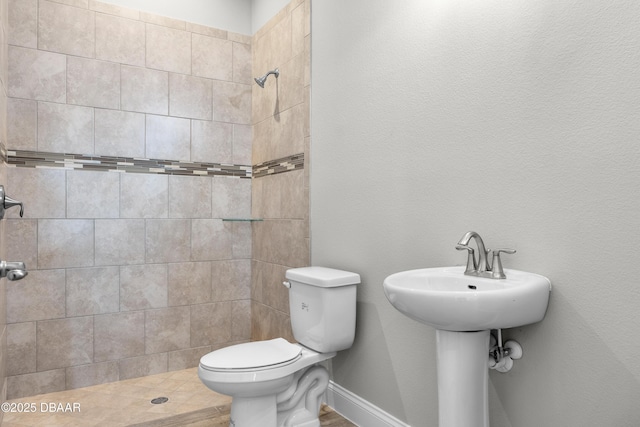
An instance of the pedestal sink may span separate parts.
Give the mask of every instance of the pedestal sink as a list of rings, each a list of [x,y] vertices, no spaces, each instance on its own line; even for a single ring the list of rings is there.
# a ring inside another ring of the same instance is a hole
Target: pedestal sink
[[[388,276],[383,283],[385,294],[392,305],[402,313],[415,320],[436,328],[439,413],[439,427],[489,427],[488,400],[488,363],[490,330],[517,327],[542,321],[547,308],[551,286],[549,279],[539,275],[505,268],[506,279],[495,279],[465,275],[463,267],[442,267],[405,271]]]

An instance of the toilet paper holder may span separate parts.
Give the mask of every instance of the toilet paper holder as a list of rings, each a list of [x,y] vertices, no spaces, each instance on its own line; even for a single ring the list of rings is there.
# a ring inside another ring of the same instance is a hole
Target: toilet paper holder
[[[22,202],[15,200],[5,194],[4,186],[0,185],[0,219],[4,219],[5,210],[12,207],[16,206],[20,206],[20,210],[19,214],[22,218],[24,214],[24,207]]]

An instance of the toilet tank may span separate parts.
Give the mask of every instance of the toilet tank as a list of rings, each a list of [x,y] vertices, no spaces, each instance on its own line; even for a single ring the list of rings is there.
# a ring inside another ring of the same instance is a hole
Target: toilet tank
[[[360,281],[360,276],[355,273],[323,267],[312,266],[287,270],[285,275],[288,280],[285,284],[289,287],[290,313],[291,322],[294,338],[304,346],[321,353],[325,353],[343,350],[352,347],[355,335],[356,303],[356,286]]]

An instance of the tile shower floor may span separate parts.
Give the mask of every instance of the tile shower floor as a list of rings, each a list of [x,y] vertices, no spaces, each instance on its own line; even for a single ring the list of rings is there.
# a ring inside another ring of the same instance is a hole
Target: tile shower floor
[[[1,427],[43,427],[47,426],[84,427],[98,426],[117,427],[121,426],[138,427],[225,427],[229,425],[230,398],[207,389],[197,378],[197,368],[183,370],[77,389],[11,400],[3,405],[4,417]],[[321,425],[329,427],[348,427],[355,426],[327,407],[321,410]],[[160,404],[152,404],[151,400],[159,397],[168,397],[168,402]],[[36,409],[32,413],[4,411],[8,403],[9,410]]]

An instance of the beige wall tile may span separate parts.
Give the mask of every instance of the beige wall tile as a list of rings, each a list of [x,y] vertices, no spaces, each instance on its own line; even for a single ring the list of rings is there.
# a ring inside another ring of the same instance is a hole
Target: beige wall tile
[[[13,149],[30,150],[37,150],[37,101],[8,98],[7,103],[7,148]]]
[[[65,153],[93,154],[94,146],[94,119],[93,108],[80,106],[39,102],[38,107],[38,151]]]
[[[272,339],[277,337],[281,337],[293,342],[294,340],[290,325],[290,319],[288,314],[275,310],[265,305],[252,301],[252,311],[251,315],[252,327],[252,340],[261,340]]]
[[[142,265],[121,266],[120,270],[120,311],[140,310],[151,308],[167,307],[167,266],[163,264],[148,264]]]
[[[212,271],[210,262],[191,262],[187,263],[177,263],[168,265],[168,305],[173,306],[188,305],[200,303],[209,302],[211,298],[211,289]]]
[[[228,39],[228,32],[220,29],[189,22],[186,22],[186,30],[190,32],[217,38],[222,39]]]
[[[105,363],[97,363],[66,368],[66,389],[72,389],[91,386],[94,385],[117,381],[119,378],[118,362],[107,362]]]
[[[252,127],[248,125],[233,124],[233,156],[232,160],[233,164],[252,165]]]
[[[66,317],[85,316],[106,313],[117,312],[119,309],[119,267],[115,267],[68,269],[66,272]]]
[[[280,202],[278,206],[266,216],[273,218],[305,219],[308,211],[308,196],[305,191],[304,170],[296,170],[291,172],[275,175],[272,177],[266,177],[264,188],[263,198],[267,199],[271,198],[276,199]]]
[[[136,311],[95,316],[94,323],[95,345],[95,352],[94,357],[96,362],[122,359],[144,355],[144,311]]]
[[[247,299],[251,297],[250,291],[251,277],[251,261],[247,259],[245,260],[234,260],[216,261],[212,262],[212,301],[227,301],[243,299]]]
[[[177,160],[190,160],[190,121],[186,119],[152,115],[147,115],[146,120],[146,158]]]
[[[120,174],[116,173],[111,173],[88,171],[73,171],[67,171],[67,199],[66,203],[67,207],[67,218],[117,218],[119,215],[119,186]]]
[[[243,44],[247,44],[250,45],[252,41],[252,36],[244,34],[229,32],[227,36],[229,40]]]
[[[146,263],[153,263],[182,262],[190,260],[190,237],[191,227],[190,220],[178,219],[147,219],[146,222]]]
[[[241,222],[235,222],[232,226],[232,255],[234,259],[249,259],[252,255],[252,227],[251,223]]]
[[[245,340],[249,340],[251,336],[251,310],[250,312],[251,301],[247,299],[248,300],[232,301],[231,314],[232,317],[231,322],[231,339],[234,341]]]
[[[259,125],[267,119],[271,119],[274,115],[279,113],[278,94],[278,85],[272,75],[265,83],[265,88],[261,88],[256,85],[252,85],[252,123],[255,125]],[[264,68],[257,69],[254,65],[255,74],[265,73]],[[261,134],[257,132],[253,134],[255,138]]]
[[[140,18],[140,12],[137,10],[127,8],[116,5],[111,4],[100,1],[93,0],[89,0],[89,9],[94,11],[126,18],[137,20]]]
[[[61,318],[65,316],[65,270],[53,270],[43,271],[33,270],[21,281],[8,283],[6,288],[7,296],[7,323],[13,323],[49,319]]]
[[[92,266],[94,261],[94,220],[48,219],[40,219],[38,223],[38,267],[42,269]]]
[[[287,313],[289,312],[289,290],[281,284],[286,280],[285,275],[288,267],[276,264],[268,263],[263,263],[262,286],[262,294],[263,298],[261,302],[279,311]]]
[[[280,68],[281,73],[279,78],[278,93],[279,107],[280,111],[284,111],[288,109],[304,102],[305,87],[304,86],[304,71],[305,57],[303,53],[294,57]]]
[[[233,77],[233,42],[227,40],[194,33],[192,36],[193,52],[192,57],[192,69],[194,75],[218,80],[231,81]]]
[[[14,167],[16,168],[7,168],[7,175],[8,183],[7,190],[10,196],[24,203],[25,207],[24,218],[64,218],[66,214],[66,175],[64,170],[48,169],[24,168]],[[14,208],[6,211],[6,218],[19,218],[19,208]]]
[[[5,227],[6,255],[7,259],[14,260],[21,260],[26,266],[29,271],[37,268],[37,220],[8,219]]]
[[[309,87],[311,83],[311,37],[307,35],[305,38],[305,61],[304,68],[305,66],[304,75],[304,83],[305,87]]]
[[[206,346],[204,347],[200,347],[189,349],[173,351],[168,353],[168,370],[173,371],[197,367],[202,356],[207,354],[212,351],[212,346]]]
[[[259,164],[271,159],[275,159],[275,151],[274,144],[272,141],[273,129],[272,122],[273,118],[269,118],[255,124],[252,128],[252,132],[253,136],[252,141],[252,164]],[[255,106],[255,101],[253,105]]]
[[[187,305],[183,307],[172,307],[145,311],[145,350],[146,354],[159,353],[189,348],[190,346],[190,309]]]
[[[67,57],[67,103],[72,104],[114,109],[120,109],[120,65],[115,63],[70,56]]]
[[[39,4],[38,17],[38,48],[42,50],[57,52],[91,58],[95,56],[95,13],[85,9],[42,0]]]
[[[9,76],[8,95],[12,97],[57,102],[66,102],[66,59],[65,55],[13,46],[9,46],[8,55],[8,70]]]
[[[242,43],[233,43],[233,81],[237,83],[247,84],[251,85],[253,82],[251,57],[251,45]]]
[[[214,120],[219,121],[240,124],[250,124],[251,118],[251,86],[235,83],[220,81],[213,81],[213,116]]]
[[[33,48],[37,48],[38,4],[38,0],[9,0],[8,5],[8,9],[9,13],[8,18],[8,30],[9,44],[19,46]]]
[[[48,393],[65,390],[65,369],[57,369],[48,371],[7,377],[7,399],[16,399],[22,397]]]
[[[291,14],[292,46],[292,55],[295,56],[304,52],[305,25],[305,5],[301,4],[294,9]]]
[[[212,121],[191,120],[191,161],[218,163],[233,163],[232,153],[233,147],[233,125],[228,123],[224,123]]]
[[[279,158],[304,152],[304,127],[305,109],[304,104],[299,104],[294,107],[284,111],[280,114],[279,121],[275,120],[271,121],[272,131],[272,146],[270,151],[273,152],[274,158]]]
[[[300,267],[309,265],[309,251],[307,238],[308,230],[307,220],[270,220],[258,223],[254,223],[253,230],[253,258],[271,263],[285,265],[291,267]]]
[[[169,177],[165,175],[141,174],[130,174],[126,173],[121,176],[120,197],[120,214],[121,218],[168,218],[168,181]]]
[[[24,322],[26,323],[7,324],[7,351],[6,355],[7,361],[7,375],[15,375],[36,372],[36,322]]]
[[[146,24],[146,66],[149,68],[185,74],[191,74],[191,33],[177,29],[169,28],[151,24]]]
[[[122,65],[121,70],[121,106],[122,110],[142,112],[156,114],[168,114],[169,78],[166,72]]]
[[[149,23],[158,25],[163,27],[167,27],[171,29],[184,30],[186,29],[186,22],[184,21],[165,16],[140,11],[140,20]]]
[[[212,194],[212,178],[208,177],[197,177],[173,175],[169,177],[169,193],[171,196],[169,202],[169,218],[211,218]]]
[[[168,358],[168,353],[157,353],[143,356],[119,360],[119,376],[120,380],[123,380],[167,372]]]
[[[225,223],[219,219],[192,219],[191,238],[191,260],[196,261],[200,261],[232,259],[232,250],[231,233],[232,227],[229,223]]]
[[[95,265],[118,265],[139,264],[144,263],[145,257],[145,224],[143,219],[101,219],[95,221]]]
[[[52,2],[68,5],[86,9],[88,8],[88,6],[89,0],[48,0]]]
[[[251,180],[225,177],[215,177],[212,182],[212,198],[213,202],[212,211],[212,217],[217,218],[251,218]]]
[[[37,364],[39,372],[59,368],[91,363],[93,359],[93,316],[41,321],[37,323]]]
[[[139,113],[102,109],[95,109],[95,154],[102,155],[143,158],[145,154],[145,115]]]
[[[212,81],[207,79],[179,74],[170,73],[169,111],[171,116],[182,117],[206,120],[212,120]]]
[[[96,16],[96,58],[119,63],[140,66],[145,66],[145,24],[139,21],[98,13]]]
[[[220,302],[218,303],[200,304],[191,306],[191,323],[190,327],[191,333],[191,347],[199,347],[229,341],[231,340],[231,302]]]

